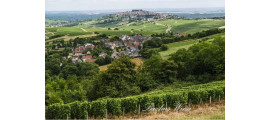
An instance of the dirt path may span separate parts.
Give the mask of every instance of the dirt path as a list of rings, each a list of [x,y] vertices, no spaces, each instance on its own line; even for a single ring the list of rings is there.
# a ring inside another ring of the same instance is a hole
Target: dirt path
[[[218,28],[220,29],[225,29],[225,26],[221,26],[221,27]]]
[[[170,32],[172,27],[170,25],[166,25],[155,22],[156,25],[163,26],[167,27],[166,32],[166,33]]]
[[[166,29],[166,33],[170,32],[172,27],[170,25],[166,26],[169,28]]]
[[[83,28],[80,28],[85,32],[89,32]]]

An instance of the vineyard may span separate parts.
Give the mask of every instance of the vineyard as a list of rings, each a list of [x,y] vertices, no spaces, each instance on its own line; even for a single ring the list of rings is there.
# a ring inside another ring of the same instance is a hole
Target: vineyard
[[[97,118],[104,118],[107,114],[110,115],[119,116],[122,114],[130,114],[134,115],[146,110],[148,106],[153,105],[158,108],[166,104],[166,106],[173,109],[178,103],[191,104],[197,104],[202,102],[206,102],[210,100],[215,101],[225,98],[225,81],[220,81],[212,82],[205,84],[194,85],[177,89],[157,91],[152,92],[139,95],[122,98],[109,98],[99,99],[95,101],[87,102],[82,102],[78,101],[67,104],[58,104],[60,103],[49,105],[51,106],[46,106],[45,114],[47,119],[64,119],[68,118],[75,119],[84,119],[88,117]]]

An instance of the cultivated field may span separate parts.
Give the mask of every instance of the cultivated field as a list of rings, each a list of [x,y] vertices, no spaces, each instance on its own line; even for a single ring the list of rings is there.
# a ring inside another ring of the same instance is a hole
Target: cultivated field
[[[77,37],[87,37],[92,36],[94,32],[102,33],[110,36],[110,35],[114,36],[115,35],[120,36],[122,35],[141,34],[149,36],[153,34],[169,32],[170,31],[176,33],[193,33],[205,30],[221,27],[225,25],[225,21],[223,20],[208,20],[201,19],[203,20],[170,20],[151,22],[136,22],[126,23],[128,22],[113,23],[101,24],[96,21],[88,21],[82,22],[75,26],[71,27],[46,27],[45,30],[45,39],[50,41],[57,40],[54,38],[50,38],[57,35],[59,36],[55,38],[63,38],[66,40],[73,39]],[[114,28],[118,28],[118,30],[114,30]],[[111,28],[110,30],[107,28]]]
[[[208,19],[204,20],[171,20],[161,21],[157,21],[157,23],[166,25],[170,25],[172,27],[171,30],[172,32],[181,33],[189,33],[191,34],[197,32],[214,28],[218,28],[225,25],[225,21],[223,20],[215,20]]]

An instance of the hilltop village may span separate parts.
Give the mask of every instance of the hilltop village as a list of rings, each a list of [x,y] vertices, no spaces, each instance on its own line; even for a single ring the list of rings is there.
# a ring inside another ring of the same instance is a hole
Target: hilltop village
[[[134,58],[140,56],[139,51],[142,49],[143,45],[144,42],[152,38],[152,37],[137,35],[133,36],[123,35],[119,38],[122,40],[116,41],[111,41],[107,39],[102,40],[101,43],[102,41],[105,45],[105,46],[109,48],[113,51],[110,57],[116,59],[123,55],[127,55]],[[72,49],[72,53],[69,53],[68,58],[72,58],[72,62],[76,63],[79,62],[94,62],[98,59],[92,57],[94,56],[91,54],[91,50],[94,50],[97,46],[91,43],[86,43],[83,45],[78,45],[76,48]],[[102,51],[99,55],[99,57],[101,57],[105,58],[108,54],[103,52]]]
[[[174,15],[173,15],[162,13],[147,11],[139,9],[135,9],[135,10],[123,12],[121,12],[114,14],[110,14],[101,18],[100,20],[104,21],[99,23],[102,24],[108,23],[121,22],[128,22],[128,23],[136,21],[149,21],[151,22],[159,20],[177,19],[179,18],[178,16]]]

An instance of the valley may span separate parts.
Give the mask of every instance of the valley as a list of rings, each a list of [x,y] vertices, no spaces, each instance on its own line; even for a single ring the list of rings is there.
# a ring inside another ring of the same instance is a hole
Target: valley
[[[225,20],[223,17],[211,18],[184,18],[171,14],[136,9],[135,10],[104,14],[102,16],[96,15],[75,15],[77,19],[70,19],[70,16],[50,16],[51,19],[46,20],[45,35],[45,91],[46,119],[108,119],[199,119],[225,119]],[[179,103],[183,103],[186,108],[191,107],[191,111],[169,111],[155,112],[147,111],[147,107],[164,107],[174,109]],[[57,19],[62,17],[62,21]]]

